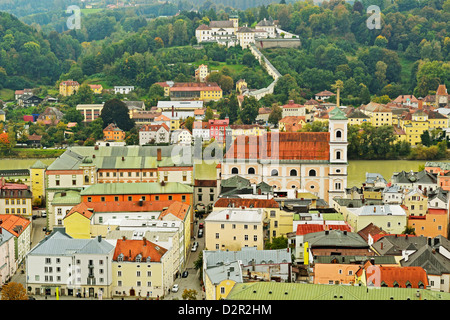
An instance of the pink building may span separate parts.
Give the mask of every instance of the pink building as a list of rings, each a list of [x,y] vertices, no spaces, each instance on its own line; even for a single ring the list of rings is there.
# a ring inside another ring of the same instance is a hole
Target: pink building
[[[229,124],[229,118],[227,117],[224,119],[219,119],[209,120],[210,134],[210,138],[214,138],[217,142],[224,143],[225,143],[226,139],[226,129]]]
[[[0,269],[0,287],[4,285],[14,274],[16,270],[16,264],[14,259],[15,257],[15,239],[13,234],[4,229],[0,225],[0,266],[2,266]]]

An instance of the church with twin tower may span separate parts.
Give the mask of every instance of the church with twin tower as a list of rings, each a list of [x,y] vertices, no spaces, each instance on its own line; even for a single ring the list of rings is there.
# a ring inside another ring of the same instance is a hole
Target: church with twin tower
[[[343,111],[336,107],[329,114],[329,132],[270,132],[261,136],[239,136],[228,145],[221,168],[221,179],[226,179],[236,175],[243,177],[256,184],[264,182],[272,186],[277,193],[290,192],[289,190],[295,190],[299,192],[308,192],[326,201],[332,207],[334,198],[344,198],[347,185],[347,170],[348,166],[347,151],[348,144],[347,137],[347,127],[348,119]]]

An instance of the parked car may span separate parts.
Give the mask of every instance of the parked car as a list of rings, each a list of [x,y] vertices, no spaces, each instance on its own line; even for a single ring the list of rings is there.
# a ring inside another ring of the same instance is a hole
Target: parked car
[[[41,217],[45,217],[44,218],[46,217],[46,212],[44,211],[41,212]]]
[[[199,229],[203,229],[204,227],[204,223],[199,223]]]
[[[203,229],[199,229],[198,232],[198,238],[202,238],[203,236]]]
[[[188,276],[188,271],[184,271],[182,274],[182,278],[187,278]]]
[[[178,284],[174,284],[171,290],[173,292],[178,292],[179,288]]]
[[[194,252],[197,250],[197,246],[195,245],[196,244],[192,245],[191,251]]]

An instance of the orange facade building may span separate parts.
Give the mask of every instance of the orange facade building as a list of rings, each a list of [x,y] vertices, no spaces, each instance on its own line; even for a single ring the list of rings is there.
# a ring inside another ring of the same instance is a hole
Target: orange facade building
[[[433,237],[440,235],[447,237],[448,233],[448,215],[446,209],[441,209],[429,208],[427,214],[422,216],[410,216],[408,219],[408,227],[414,228],[415,234],[416,236]]]
[[[104,140],[107,141],[123,141],[125,138],[125,132],[116,125],[117,124],[111,123],[104,129],[103,130]]]

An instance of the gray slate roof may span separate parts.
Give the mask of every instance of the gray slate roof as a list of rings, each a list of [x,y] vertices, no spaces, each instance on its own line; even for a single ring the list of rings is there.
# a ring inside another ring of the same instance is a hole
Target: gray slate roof
[[[99,241],[97,238],[93,239],[75,239],[71,237],[64,232],[58,230],[53,232],[49,236],[45,238],[28,253],[30,255],[37,255],[70,256],[76,254],[107,254],[114,250],[114,246],[104,240]]]
[[[392,177],[392,183],[404,183],[408,184],[412,183],[433,184],[435,184],[437,181],[436,175],[430,173],[424,170],[423,171],[417,172],[408,172],[402,171],[398,173],[394,173]]]
[[[244,248],[239,251],[211,251],[207,250],[203,251],[203,258],[208,268],[211,267],[221,265],[235,261],[241,261],[244,266],[251,265],[253,259],[255,264],[262,264],[271,262],[275,264],[280,263],[287,263],[291,262],[291,253],[285,249],[273,250],[258,250],[253,247]]]
[[[304,237],[304,242],[308,242],[311,248],[326,247],[330,248],[333,247],[359,248],[368,248],[369,246],[365,241],[359,234],[352,232],[346,232],[338,230],[331,230],[327,231],[324,231],[306,234]]]

